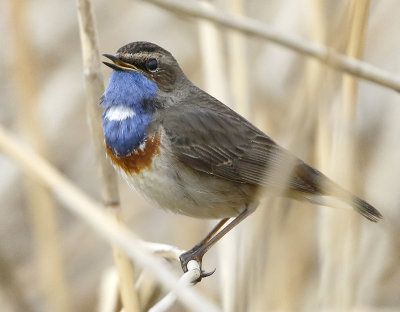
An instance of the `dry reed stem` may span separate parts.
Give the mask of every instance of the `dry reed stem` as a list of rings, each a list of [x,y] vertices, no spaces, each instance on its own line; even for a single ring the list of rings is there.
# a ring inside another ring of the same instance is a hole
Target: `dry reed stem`
[[[248,70],[249,66],[247,51],[247,38],[241,33],[236,30],[231,30],[227,33],[228,49],[227,47],[228,55],[228,67],[229,71],[231,96],[233,105],[236,112],[248,119],[250,119],[251,105],[250,101],[249,80]],[[235,14],[244,15],[244,8],[245,4],[244,0],[231,0],[227,1],[225,0],[229,11]]]
[[[35,183],[28,174],[24,179],[33,228],[35,244],[35,254],[38,264],[40,283],[49,309],[54,311],[67,312],[72,311],[69,292],[65,276],[65,272],[55,209],[53,201],[47,189]],[[27,1],[21,0],[16,0],[11,3],[12,17],[12,23],[13,37],[15,41],[14,56],[14,70],[13,70],[16,93],[19,97],[18,110],[18,121],[21,132],[29,141],[35,150],[42,155],[48,155],[40,120],[37,114],[39,85],[36,77],[39,67],[36,60],[35,52],[32,48],[32,39],[28,31],[26,14],[27,10]]]
[[[139,296],[142,310],[147,311],[153,306],[157,303],[162,294],[162,289],[161,287],[150,273],[151,272],[143,271],[138,278],[137,283],[137,287],[139,291]]]
[[[188,271],[182,275],[179,281],[182,285],[190,286],[195,281],[200,277],[201,271],[199,263],[195,260],[191,260],[187,265]],[[175,292],[170,292],[161,300],[148,311],[151,312],[164,312],[170,309],[176,301],[177,297]]]
[[[147,242],[147,247],[151,250],[152,250],[154,254],[164,258],[169,259],[178,260],[180,255],[184,252],[184,251],[174,246],[169,245],[160,243]]]
[[[312,57],[323,63],[336,69],[350,74],[396,91],[400,91],[400,77],[380,69],[372,65],[346,56],[335,52],[322,45],[307,41],[295,36],[281,32],[260,22],[250,18],[231,14],[211,7],[205,7],[195,1],[179,0],[146,0],[146,1],[168,10],[185,14],[189,16],[205,19],[233,29],[237,30],[246,34],[268,40],[306,56]]]
[[[337,155],[346,155],[345,159],[338,157],[338,159],[344,159],[341,163],[341,175],[348,182],[343,185],[351,189],[357,189],[361,185],[355,185],[355,170],[352,170],[356,160],[355,147],[357,144],[357,139],[354,132],[354,123],[357,105],[358,91],[358,78],[348,75],[344,75],[343,82],[341,111],[335,133],[337,144]],[[339,284],[340,293],[340,299],[350,307],[356,304],[356,293],[360,277],[357,273],[358,269],[362,262],[360,255],[361,227],[361,219],[353,214],[349,217],[348,229],[344,231],[347,238],[342,248],[343,258],[342,262],[344,270],[344,275]],[[370,0],[359,1],[353,0],[349,15],[351,18],[351,30],[347,50],[347,55],[358,59],[362,58],[365,43],[370,4]],[[336,220],[337,226],[344,223],[340,220]],[[353,256],[356,250],[358,257]]]
[[[214,23],[206,20],[199,19],[197,22],[198,26],[199,44],[201,51],[203,73],[204,77],[203,82],[204,89],[219,100],[226,103],[228,102],[228,87],[225,78],[226,77],[224,69],[224,57],[222,52],[223,48],[222,44],[223,42],[221,33]],[[199,1],[199,5],[203,7],[213,7],[208,1]]]
[[[161,290],[156,280],[151,276],[150,272],[142,271],[139,277],[136,285],[139,292],[139,296],[142,310],[147,311],[151,307],[155,305],[161,294]],[[179,257],[184,251],[179,249],[174,246],[158,243],[154,243],[146,242],[146,247],[152,250],[153,254],[166,259],[177,261],[179,261]],[[176,295],[172,295],[175,297],[176,301]],[[189,273],[193,275],[193,272]]]
[[[254,269],[251,263],[246,262],[246,256],[251,248],[244,243],[249,241],[249,237],[253,232],[252,228],[254,219],[251,219],[235,229],[220,242],[218,247],[219,253],[219,262],[218,271],[221,271],[221,279],[222,299],[224,311],[228,312],[239,311],[241,306],[246,305],[246,295],[242,289],[248,285],[248,270]],[[249,78],[248,71],[250,63],[247,58],[247,39],[245,35],[233,29],[228,29],[226,36],[227,45],[226,49],[227,59],[227,68],[228,72],[223,79],[228,82],[229,97],[232,108],[237,112],[246,118],[250,119],[251,106],[249,100]],[[224,5],[228,11],[242,15],[244,12],[245,2],[242,0],[224,0]],[[229,77],[228,81],[226,75]]]
[[[102,198],[111,215],[118,223],[122,224],[122,214],[119,202],[119,198],[116,175],[111,165],[105,157],[105,149],[102,128],[100,123],[101,117],[101,112],[98,103],[104,89],[102,78],[95,19],[91,0],[78,0],[78,13],[80,34],[83,58],[84,73],[86,85],[86,90],[87,104],[92,135],[96,151],[102,185]],[[120,250],[113,245],[113,254],[114,260],[119,276],[121,298],[125,312],[135,312],[140,311],[140,305],[138,295],[135,286],[133,267],[131,260]]]
[[[351,57],[359,59],[362,57],[366,33],[366,27],[368,19],[368,13],[370,5],[370,0],[366,0],[362,1],[352,1],[352,23],[350,33],[350,40],[347,49],[347,55]],[[343,92],[342,90],[343,98],[343,118],[348,121],[353,120],[355,116],[358,93],[358,80],[354,77],[350,75],[344,75],[343,80]]]
[[[104,272],[101,279],[101,283],[99,291],[99,300],[98,305],[97,312],[114,312],[118,311],[118,306],[120,302],[119,284],[118,277],[118,273],[114,266]]]
[[[331,150],[331,130],[329,118],[331,106],[331,98],[329,97],[332,79],[328,82],[326,78],[330,78],[331,69],[324,64],[312,58],[307,62],[305,99],[308,103],[307,111],[313,114],[313,120],[316,124],[317,129],[315,139],[315,144],[309,142],[309,147],[315,149],[316,163],[318,168],[322,169],[328,167]],[[309,28],[311,31],[311,37],[313,41],[321,45],[327,45],[327,22],[325,8],[327,1],[323,0],[311,0],[311,18]],[[320,294],[320,286],[316,292],[312,291],[311,297],[309,293],[305,305],[312,308],[319,307],[323,299]],[[311,223],[314,232],[316,229],[315,213]],[[313,271],[304,272],[303,280],[307,280],[307,274]],[[308,280],[308,284],[303,285],[309,287],[311,283]],[[303,292],[301,298],[308,294]],[[312,261],[312,256],[307,260]],[[310,264],[308,264],[309,270],[311,270]],[[322,212],[317,211],[317,214]]]
[[[99,308],[98,312],[115,312],[118,308],[119,301],[118,290],[119,287],[118,282],[118,274],[114,267],[113,267],[106,271],[102,279],[102,283],[101,287],[100,296]],[[140,302],[142,311],[148,311],[151,307],[155,305],[161,294],[162,289],[149,271],[143,270],[137,280],[136,287],[138,289]],[[156,255],[168,259],[177,261],[182,251],[173,246],[155,243],[146,242],[146,247]],[[189,271],[189,276],[193,275],[192,282],[199,277],[196,274],[198,267],[198,266]],[[174,298],[176,299],[176,294],[168,295],[165,297]],[[162,307],[165,303],[161,303]]]
[[[134,277],[132,260],[126,255],[124,251],[117,247],[113,245],[113,256],[116,267],[118,272],[119,282],[119,288],[121,295],[121,300],[125,311],[128,312],[141,311],[139,296],[138,292],[135,286],[136,284]],[[120,208],[114,207],[111,210],[111,215],[119,224],[123,224],[121,214]]]
[[[225,68],[226,65],[223,50],[223,37],[221,32],[217,25],[211,21],[199,19],[197,20],[200,51],[202,61],[203,77],[203,89],[222,102],[229,104],[229,96]],[[235,286],[235,274],[231,273],[235,271],[235,253],[234,249],[237,232],[233,231],[228,235],[216,245],[218,252],[218,271],[220,275],[220,294],[222,298],[223,311],[230,311],[229,306],[233,304],[232,296]],[[209,1],[199,1],[199,5],[203,7],[214,7]],[[210,220],[209,224],[215,226],[215,220]]]
[[[345,212],[337,211],[333,212],[332,210],[325,208],[319,212],[318,226],[319,224],[318,232],[319,256],[321,260],[319,277],[318,281],[317,307],[322,309],[331,308],[337,303],[334,293],[336,289],[335,282],[335,278],[341,271],[335,270],[335,264],[336,258],[332,250],[336,248],[332,243],[332,235],[341,233],[335,233],[335,229],[332,225],[332,213],[337,220],[344,212],[346,218],[351,214]],[[332,162],[332,128],[331,115],[333,92],[329,93],[329,90],[324,90],[325,92],[320,95],[326,103],[321,103],[318,107],[318,126],[316,151],[318,167],[331,176],[333,174],[331,166]],[[314,24],[312,28],[313,32],[313,38],[322,44],[330,44],[327,40],[328,25],[325,22],[324,16],[326,16],[325,5],[328,4],[324,1],[313,0]],[[318,90],[316,90],[314,96],[317,96]],[[321,76],[316,79],[322,80]],[[319,83],[315,80],[317,87]],[[330,84],[335,83],[332,80]],[[339,37],[338,41],[343,38]],[[344,239],[342,235],[340,239]]]
[[[263,217],[258,217],[259,228],[257,236],[258,240],[254,242],[257,251],[265,253],[263,260],[261,255],[255,255],[251,260],[259,258],[264,261],[265,268],[259,268],[255,274],[260,285],[254,287],[257,294],[256,298],[250,301],[253,306],[252,310],[262,310],[266,308],[287,311],[295,311],[300,310],[310,302],[307,302],[310,282],[314,268],[313,263],[313,245],[316,209],[306,209],[310,206],[303,203],[285,199],[276,199],[270,202]],[[289,108],[286,114],[278,116],[280,122],[286,125],[288,130],[286,138],[291,149],[297,152],[302,158],[310,156],[310,145],[314,136],[318,104],[318,94],[323,86],[321,84],[321,77],[324,73],[322,65],[314,59],[310,59],[305,62],[306,70],[304,75],[297,85],[291,97]],[[303,21],[299,18],[298,10],[305,4],[299,4],[294,8],[291,0],[284,2],[279,8],[279,17],[275,17],[279,26],[283,28],[294,27],[299,27]],[[280,172],[287,183],[293,164],[287,164],[288,171]],[[324,36],[323,29],[319,29],[321,32],[320,37]],[[258,305],[254,306],[253,301],[258,301]],[[267,246],[262,250],[261,243]],[[286,18],[290,21],[282,21]],[[283,88],[287,87],[283,83]]]
[[[273,309],[285,311],[297,311],[304,304],[309,280],[312,256],[312,231],[314,224],[315,210],[305,209],[304,204],[290,200],[275,198],[268,201],[268,206],[257,209],[266,209],[256,219],[257,231],[252,242],[255,246],[253,251],[254,255],[250,256],[249,263],[256,262],[258,266],[253,273],[255,282],[249,285],[254,288],[248,293],[255,298],[249,300],[250,304],[250,311],[261,311],[265,309]],[[305,76],[298,84],[289,105],[285,103],[280,103],[291,108],[286,113],[278,116],[280,123],[287,125],[288,131],[286,137],[289,146],[301,155],[308,155],[304,152],[309,151],[309,139],[312,135],[314,119],[312,106],[315,102],[313,98],[308,96],[306,83],[309,77]],[[298,12],[304,4],[298,4],[294,7],[293,1],[281,1],[278,13],[274,15],[273,24],[278,24],[280,28],[288,28],[299,27],[301,21]],[[293,164],[287,163],[287,171],[274,173],[287,184]],[[320,66],[315,60],[311,59],[306,64],[313,62]],[[284,92],[287,85],[283,82]],[[276,62],[279,62],[278,51]]]
[[[350,309],[355,303],[355,294],[359,277],[357,273],[359,265],[359,249],[361,220],[353,214],[341,213],[330,219],[330,214],[325,211],[322,221],[326,226],[321,226],[321,257],[323,265],[322,270],[322,278],[321,297],[325,298],[322,305],[330,308]],[[346,188],[354,189],[354,171],[356,138],[354,136],[354,119],[357,97],[358,84],[355,77],[345,74],[343,81],[342,100],[339,114],[335,117],[332,148],[332,162],[339,165],[333,171],[334,175]],[[365,37],[365,30],[368,17],[369,1],[356,1],[352,2],[349,12],[351,30],[347,46],[347,52],[351,57],[360,58]],[[341,268],[339,275],[337,266]]]
[[[330,119],[333,93],[326,84],[334,84],[333,78],[327,83],[322,83],[328,76],[330,69],[322,64],[312,61],[310,68],[310,75],[308,80],[310,84],[308,90],[310,99],[314,98],[317,112],[317,123],[316,142],[315,149],[317,166],[324,172],[329,173],[331,164],[332,142],[332,128]],[[331,246],[326,244],[327,236],[326,223],[329,222],[332,211],[328,208],[323,208],[318,212],[319,216],[317,228],[319,249],[320,263],[320,271],[317,282],[318,288],[316,295],[316,299],[312,306],[324,309],[332,296],[330,292],[332,288],[331,281],[328,277],[336,272],[332,267],[330,261],[332,256],[330,250]],[[327,1],[311,0],[312,10],[312,23],[311,27],[313,40],[321,44],[327,45],[327,35],[329,27],[326,22],[326,9]],[[338,212],[334,212],[336,216]]]
[[[52,166],[37,154],[23,145],[16,136],[12,134],[0,125],[0,149],[22,168],[26,172],[55,193],[56,197],[73,213],[85,222],[92,228],[102,237],[117,247],[122,249],[127,254],[142,268],[148,269],[160,284],[167,289],[175,291],[179,301],[192,311],[204,311],[215,312],[220,310],[194,289],[180,284],[176,275],[159,259],[151,254],[145,243],[124,225],[111,218],[106,214],[98,203],[84,193]]]
[[[30,305],[20,284],[16,276],[13,262],[6,258],[4,251],[0,249],[0,304],[1,304],[0,308],[6,310],[3,306],[7,306],[9,303],[12,307],[14,312],[34,312],[35,308]]]
[[[315,146],[317,167],[327,171],[330,165],[331,145],[332,141],[331,134],[332,129],[331,128],[329,119],[331,106],[330,103],[330,99],[327,94],[328,91],[326,85],[321,89],[321,81],[323,82],[328,75],[329,67],[328,69],[325,65],[312,60],[311,61],[309,69],[310,71],[308,80],[309,84],[308,88],[309,98],[316,100],[317,119],[316,144]],[[324,7],[327,3],[327,1],[315,0],[311,0],[312,8],[312,15],[313,19],[311,27],[312,31],[312,37],[314,41],[322,45],[327,45],[327,32],[328,28],[326,24],[325,12]]]

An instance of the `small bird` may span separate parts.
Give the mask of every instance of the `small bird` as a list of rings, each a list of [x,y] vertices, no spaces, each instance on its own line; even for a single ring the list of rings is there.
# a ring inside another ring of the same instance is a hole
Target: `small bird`
[[[101,105],[105,108],[102,118],[107,153],[113,164],[131,186],[161,208],[197,218],[217,218],[222,219],[207,236],[191,249],[180,256],[182,271],[187,272],[187,262],[195,259],[200,265],[204,254],[224,235],[255,210],[263,190],[296,199],[319,204],[330,197],[339,199],[371,221],[377,222],[382,216],[377,209],[332,181],[319,171],[297,158],[244,118],[219,101],[196,86],[187,78],[171,53],[155,44],[147,42],[134,42],[121,47],[115,55],[103,54],[113,62],[102,62],[113,69],[108,85],[101,99]],[[201,278],[213,274],[202,271]],[[226,225],[230,217],[234,219]]]

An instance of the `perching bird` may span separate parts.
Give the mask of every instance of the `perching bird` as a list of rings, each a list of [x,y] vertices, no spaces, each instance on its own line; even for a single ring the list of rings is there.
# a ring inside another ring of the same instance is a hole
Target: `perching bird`
[[[241,116],[213,97],[191,83],[182,71],[174,57],[166,50],[150,42],[133,42],[120,48],[115,55],[103,54],[113,62],[103,62],[114,70],[100,104],[106,109],[102,117],[107,153],[112,162],[135,189],[158,206],[179,213],[198,218],[218,218],[222,219],[206,238],[180,257],[182,268],[186,272],[188,262],[193,259],[200,263],[205,252],[226,233],[257,208],[260,191],[265,190],[296,199],[320,203],[322,198],[331,197],[340,199],[368,219],[375,222],[382,217],[379,211],[363,200],[340,187],[320,172],[294,156]],[[231,217],[236,218],[218,232]],[[210,274],[202,272],[202,277]]]

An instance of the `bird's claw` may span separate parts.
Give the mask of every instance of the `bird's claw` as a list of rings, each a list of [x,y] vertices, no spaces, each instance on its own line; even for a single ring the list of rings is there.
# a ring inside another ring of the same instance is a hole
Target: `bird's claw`
[[[203,278],[210,276],[215,273],[216,269],[215,267],[212,271],[207,272],[203,270],[201,270],[200,279],[201,280]]]
[[[202,279],[212,275],[217,270],[215,269],[209,272],[205,272],[207,271],[201,270],[201,272],[199,278],[193,281],[193,284],[195,284],[201,281]]]
[[[187,266],[189,262],[189,261],[194,260],[199,264],[200,270],[200,275],[198,279],[197,279],[193,282],[194,284],[200,282],[202,279],[211,275],[217,270],[215,269],[209,272],[202,270],[202,258],[204,254],[204,251],[200,248],[194,248],[190,250],[181,254],[179,258],[180,260],[182,269],[185,274],[188,270]]]
[[[199,263],[200,268],[201,268],[203,253],[200,253],[198,249],[192,249],[190,250],[185,252],[180,255],[179,258],[183,272],[186,273],[188,270],[188,266],[187,268],[188,263],[192,260],[194,260]]]

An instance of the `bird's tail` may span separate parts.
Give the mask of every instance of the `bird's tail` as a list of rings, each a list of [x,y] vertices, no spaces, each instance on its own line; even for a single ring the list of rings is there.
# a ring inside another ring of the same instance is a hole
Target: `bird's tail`
[[[373,222],[377,222],[383,217],[381,213],[374,207],[362,199],[348,191],[343,188],[326,177],[325,185],[327,191],[326,193],[331,196],[335,197],[345,202],[350,205],[353,209],[369,220]]]
[[[339,185],[331,180],[319,171],[303,162],[299,162],[293,169],[293,175],[290,180],[290,190],[295,192],[293,193],[288,192],[295,198],[301,199],[301,197],[314,203],[334,207],[343,207],[342,201],[351,206],[355,210],[369,220],[375,222],[379,221],[382,217],[380,212],[370,204],[343,188]],[[337,200],[338,198],[340,201],[338,204]]]
[[[351,203],[349,203],[354,209],[362,215],[369,220],[373,222],[376,222],[383,217],[381,213],[375,208],[371,205],[365,201],[358,197],[353,195],[352,198]]]

